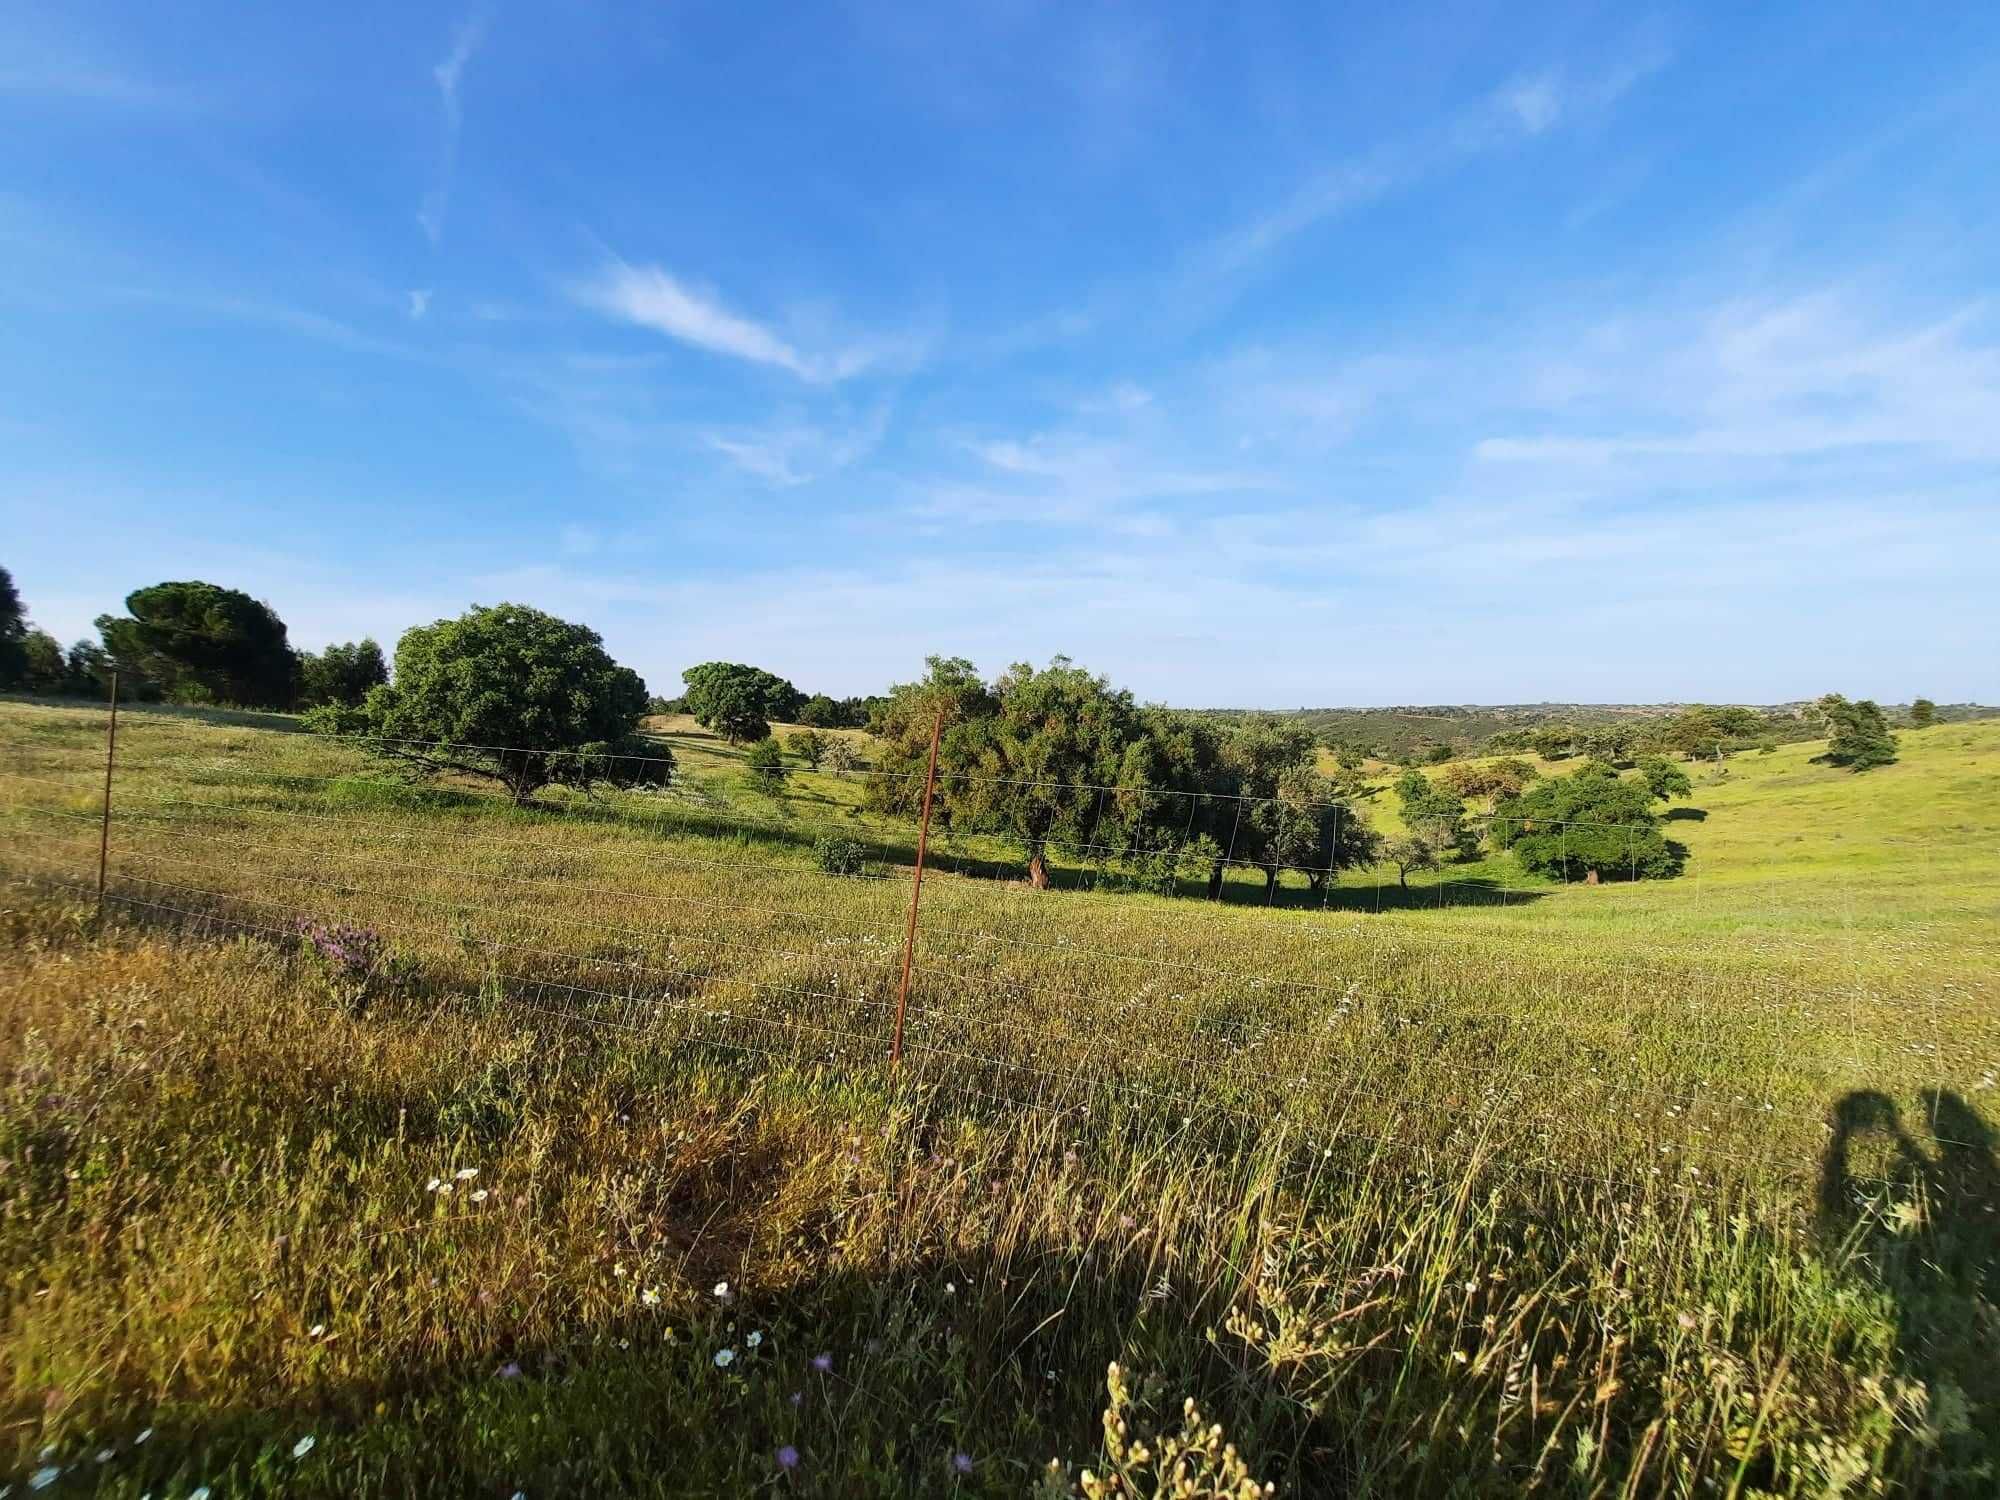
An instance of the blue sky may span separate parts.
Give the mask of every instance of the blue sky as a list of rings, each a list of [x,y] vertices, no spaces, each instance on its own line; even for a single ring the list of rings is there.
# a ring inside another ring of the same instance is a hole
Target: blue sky
[[[305,648],[513,599],[589,622],[662,692],[700,659],[747,659],[836,694],[910,678],[934,650],[998,668],[1063,652],[1158,701],[1276,705],[1565,699],[1774,701],[1822,692],[2000,701],[2000,6],[1848,3],[1753,7],[944,4],[37,5],[0,4],[0,551],[38,622],[70,640],[140,583],[198,576],[269,599]]]

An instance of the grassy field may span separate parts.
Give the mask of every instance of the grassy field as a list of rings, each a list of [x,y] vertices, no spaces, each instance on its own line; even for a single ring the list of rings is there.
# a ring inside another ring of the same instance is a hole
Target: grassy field
[[[514,807],[473,786],[408,787],[351,747],[225,716],[139,711],[122,720],[106,916],[94,914],[103,715],[74,707],[0,703],[0,868],[9,878],[0,982],[0,1227],[8,1465],[15,1483],[112,1494],[917,1493],[1182,1493],[1160,1474],[1177,1433],[1223,1494],[1221,1425],[1256,1479],[1306,1494],[1991,1494],[1996,1483],[1995,1085],[2000,1045],[2000,722],[1906,733],[1901,763],[1861,778],[1813,764],[1804,744],[1697,770],[1683,879],[1585,889],[1525,879],[1503,859],[1445,870],[1403,900],[1389,871],[1263,906],[1260,876],[1219,904],[1129,892],[1085,866],[1058,892],[979,875],[1019,867],[1004,845],[958,840],[925,890],[904,1068],[884,1065],[908,891],[909,827],[863,813],[858,779],[800,771],[779,797],[753,788],[736,753],[683,720],[656,723],[682,768],[677,789]],[[837,828],[872,845],[864,879],[821,875],[811,842]],[[360,929],[304,942],[299,923]]]

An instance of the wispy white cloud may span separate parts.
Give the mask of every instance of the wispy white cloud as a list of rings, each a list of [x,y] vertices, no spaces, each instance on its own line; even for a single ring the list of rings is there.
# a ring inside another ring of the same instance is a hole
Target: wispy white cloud
[[[96,38],[81,34],[82,20],[60,9],[49,12],[64,16],[61,27],[43,29],[25,14],[0,16],[0,96],[12,95],[44,102],[64,102],[117,110],[186,110],[199,104],[195,95],[165,85]]]
[[[1518,79],[1504,87],[1496,97],[1499,106],[1512,116],[1522,131],[1529,135],[1539,135],[1556,123],[1562,111],[1562,99],[1557,78],[1551,71],[1533,77]]]
[[[865,459],[879,445],[888,426],[889,407],[880,403],[858,422],[842,425],[795,420],[755,427],[708,431],[703,439],[708,448],[724,457],[745,474],[780,487],[792,487],[824,479]]]
[[[1668,320],[1584,362],[1578,373],[1609,415],[1593,416],[1594,430],[1580,430],[1573,416],[1558,430],[1493,434],[1477,443],[1474,455],[1491,463],[1604,465],[1629,462],[1801,459],[1866,448],[1905,449],[1945,461],[2000,459],[2000,341],[1979,334],[1991,320],[1985,307],[1976,303],[1911,329],[1884,328],[1839,292],[1822,292],[1773,302],[1730,301],[1701,315]]]
[[[1195,279],[1237,278],[1310,229],[1472,158],[1521,140],[1541,136],[1566,123],[1603,113],[1641,80],[1667,65],[1672,53],[1656,36],[1646,35],[1592,77],[1573,79],[1569,69],[1555,66],[1511,79],[1484,102],[1427,133],[1382,143],[1369,151],[1330,165],[1304,179],[1281,203],[1212,239],[1193,254],[1188,268]]]
[[[421,321],[428,312],[433,293],[430,289],[411,289],[406,292],[407,302],[407,316],[413,321]]]
[[[681,279],[659,266],[637,266],[614,260],[594,276],[571,287],[576,302],[605,316],[651,330],[682,343],[725,356],[786,371],[804,381],[816,384],[836,383],[874,369],[910,365],[918,357],[916,340],[860,340],[829,349],[807,350],[770,326],[729,308],[715,291]]]
[[[439,173],[433,187],[426,195],[417,215],[419,223],[433,244],[441,242],[456,169],[463,123],[461,84],[465,70],[484,39],[486,27],[483,17],[475,17],[462,21],[454,30],[451,48],[446,57],[433,67],[432,76],[440,97],[444,125]]]

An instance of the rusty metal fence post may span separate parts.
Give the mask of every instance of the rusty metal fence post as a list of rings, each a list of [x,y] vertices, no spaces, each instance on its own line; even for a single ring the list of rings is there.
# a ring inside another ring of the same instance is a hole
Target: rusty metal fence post
[[[110,676],[105,769],[101,812],[100,845],[96,889],[97,918],[102,919],[107,884],[109,836],[111,821],[113,774],[115,760],[119,675],[114,668]]]
[[[904,1025],[911,979],[921,890],[923,879],[944,711],[940,706],[934,724],[930,744],[914,871],[894,1023],[890,1062],[899,1065],[903,1047]]]

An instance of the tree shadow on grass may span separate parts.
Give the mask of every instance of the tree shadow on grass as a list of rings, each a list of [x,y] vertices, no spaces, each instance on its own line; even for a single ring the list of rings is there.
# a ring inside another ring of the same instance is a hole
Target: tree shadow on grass
[[[1683,806],[1669,808],[1662,816],[1664,822],[1704,822],[1708,817],[1707,809]]]
[[[1547,889],[1510,887],[1488,876],[1449,880],[1405,888],[1396,882],[1379,880],[1366,884],[1335,886],[1325,904],[1332,910],[1350,912],[1416,911],[1471,907],[1515,907],[1540,901],[1550,894]],[[1311,904],[1320,904],[1316,896]]]
[[[307,732],[300,717],[296,715],[270,711],[147,702],[130,703],[121,702],[118,709],[121,717],[130,714],[185,719],[216,727],[248,728],[298,734]],[[90,699],[62,700],[72,706],[95,707]]]
[[[1893,1300],[1896,1310],[1898,1355],[1907,1372],[1926,1388],[1924,1419],[1935,1435],[1936,1494],[1987,1494],[1992,1480],[1982,1451],[2000,1411],[2000,1189],[2000,1135],[1960,1094],[1933,1088],[1921,1096],[1930,1135],[1912,1135],[1892,1098],[1873,1089],[1848,1093],[1835,1106],[1819,1179],[1819,1221],[1822,1236],[1841,1258],[1853,1260]]]

